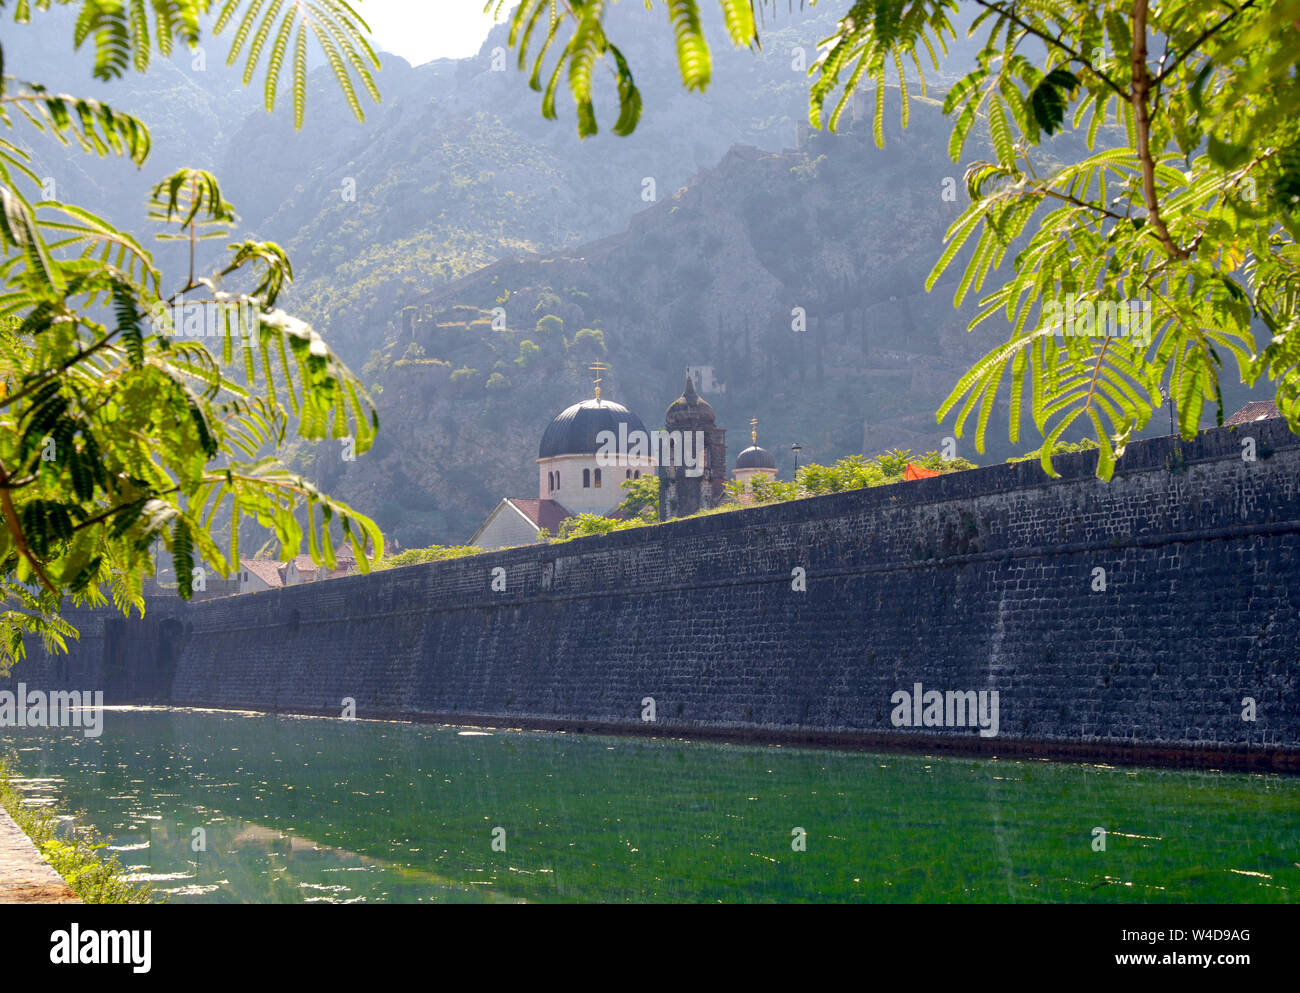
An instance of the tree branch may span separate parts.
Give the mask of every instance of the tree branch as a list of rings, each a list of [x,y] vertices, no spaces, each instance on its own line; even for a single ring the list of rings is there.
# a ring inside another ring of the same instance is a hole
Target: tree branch
[[[1108,76],[1096,67],[1084,56],[1069,45],[1059,36],[1055,38],[1031,25],[1012,12],[1003,7],[1000,3],[989,0],[975,0],[978,4],[1000,15],[1030,34],[1047,43],[1049,47],[1055,47],[1069,55],[1072,61],[1077,62],[1089,70],[1121,97],[1128,100],[1128,93]]]
[[[139,500],[126,504],[120,505],[110,508],[102,513],[86,520],[73,528],[74,532],[90,527],[103,521],[134,505]],[[175,493],[180,491],[180,486],[175,486],[168,489],[152,493],[149,497],[155,499]]]
[[[107,346],[121,332],[120,328],[110,333],[86,350],[80,351],[58,367],[50,370],[47,374],[17,393],[0,399],[0,409],[7,407],[28,395],[59,376],[65,371]]]
[[[1186,259],[1189,254],[1175,243],[1161,215],[1155,184],[1154,163],[1149,143],[1151,125],[1149,115],[1148,100],[1151,82],[1146,64],[1147,52],[1147,26],[1148,0],[1136,0],[1133,13],[1133,42],[1132,59],[1133,89],[1128,98],[1134,111],[1138,158],[1141,165],[1144,201],[1148,214],[1148,222],[1169,254],[1176,259]]]
[[[21,527],[8,485],[10,477],[4,465],[0,462],[0,504],[6,524],[19,552],[29,563],[45,588],[56,597],[61,597],[60,590],[53,584],[39,561],[31,551]]]
[[[1249,0],[1217,24],[1206,30],[1179,54],[1175,56],[1174,60],[1159,73],[1155,78],[1152,85],[1157,88],[1163,83],[1164,79],[1180,65],[1187,57],[1195,52],[1204,42],[1245,11],[1255,6],[1256,0]]]
[[[1120,221],[1125,221],[1125,217],[1114,212],[1101,205],[1083,201],[1073,196],[1049,189],[1045,188],[1033,191],[1047,197],[1052,197],[1067,203],[1099,213],[1104,216]]]

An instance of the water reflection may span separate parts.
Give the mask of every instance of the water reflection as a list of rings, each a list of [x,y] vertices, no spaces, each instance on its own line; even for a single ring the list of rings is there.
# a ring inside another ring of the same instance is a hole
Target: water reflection
[[[469,734],[456,729],[209,712],[128,709],[108,712],[102,738],[30,729],[0,734],[30,798],[61,800],[109,837],[121,861],[175,902],[321,902],[571,900],[797,901],[1293,901],[1300,890],[1300,780],[1241,775],[843,753],[499,731]],[[1106,851],[1093,851],[1093,827],[1106,829]],[[791,850],[795,827],[806,831],[807,851]],[[496,828],[504,829],[505,852],[492,848]]]

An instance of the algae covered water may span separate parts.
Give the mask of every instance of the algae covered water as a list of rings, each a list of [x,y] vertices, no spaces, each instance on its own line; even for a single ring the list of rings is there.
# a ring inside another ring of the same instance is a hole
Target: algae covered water
[[[171,902],[722,901],[1025,902],[1300,902],[1300,778],[809,750],[158,709],[108,710],[102,736],[37,729],[0,731],[0,749],[18,786],[35,802],[57,801],[104,835],[119,860]]]

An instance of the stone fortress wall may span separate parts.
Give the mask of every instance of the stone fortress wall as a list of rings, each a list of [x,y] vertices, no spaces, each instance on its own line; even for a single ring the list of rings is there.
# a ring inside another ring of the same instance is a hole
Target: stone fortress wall
[[[581,539],[194,604],[153,600],[143,621],[91,611],[70,614],[84,635],[67,657],[33,657],[14,670],[10,684],[104,690],[112,701],[339,715],[349,697],[359,718],[404,718],[515,726],[1113,760],[1300,770],[1300,439],[1276,420],[1204,432],[1193,444],[1166,438],[1132,444],[1110,484],[1094,479],[1095,453],[1059,457],[1054,481],[1034,463],[1018,463]],[[998,692],[997,735],[968,726],[928,726],[919,707],[920,726],[899,726],[898,692],[916,692]],[[1253,438],[1257,459],[1242,459],[1245,437]]]

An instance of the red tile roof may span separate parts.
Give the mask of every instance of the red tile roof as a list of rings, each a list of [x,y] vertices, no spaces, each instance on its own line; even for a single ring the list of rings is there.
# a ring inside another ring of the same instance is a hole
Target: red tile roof
[[[1282,416],[1272,401],[1251,401],[1224,421],[1225,426],[1248,423],[1253,421]]]
[[[538,528],[547,528],[553,535],[565,519],[573,515],[557,501],[519,498],[506,498],[508,502],[523,514]]]
[[[275,561],[240,558],[241,568],[255,575],[270,587],[281,587],[283,583],[280,572],[281,564]]]

